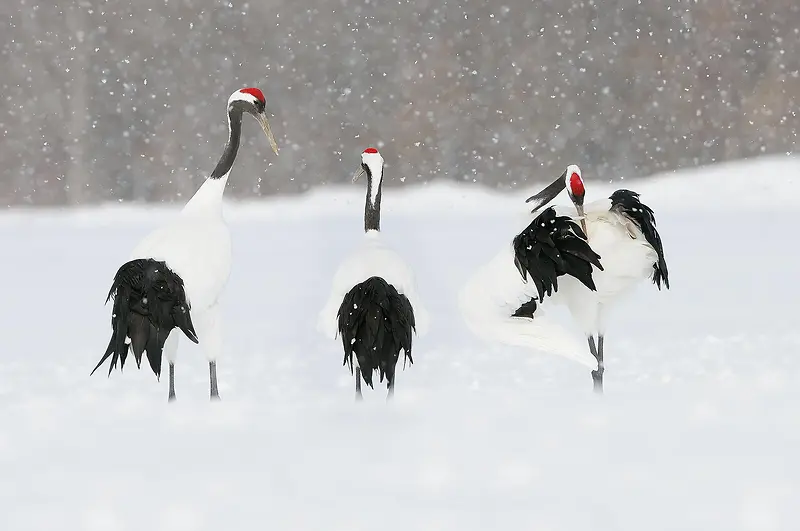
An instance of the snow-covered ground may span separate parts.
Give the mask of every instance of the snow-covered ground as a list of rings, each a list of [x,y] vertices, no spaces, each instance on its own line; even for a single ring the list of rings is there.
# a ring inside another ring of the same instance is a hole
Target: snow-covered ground
[[[363,186],[318,190],[304,197],[228,206],[234,245],[234,269],[225,300],[225,356],[219,363],[221,403],[208,401],[207,365],[198,348],[182,343],[176,374],[177,403],[167,405],[167,382],[132,364],[122,373],[88,375],[108,342],[110,309],[103,305],[114,272],[141,235],[174,214],[171,209],[105,208],[68,212],[8,212],[0,217],[0,239],[3,243],[0,374],[0,530],[45,530],[488,530],[773,531],[800,527],[800,286],[800,256],[793,236],[799,212],[800,160],[772,158],[640,181],[589,187],[589,199],[626,185],[638,191],[655,210],[667,254],[672,290],[664,293],[645,283],[612,318],[606,344],[606,395],[593,396],[590,373],[582,366],[550,355],[483,343],[468,332],[457,310],[457,291],[476,266],[487,261],[521,227],[528,190],[511,196],[446,183],[385,192],[382,229],[414,268],[432,320],[429,334],[416,342],[414,365],[399,373],[395,400],[387,405],[384,388],[366,391],[364,403],[355,404],[352,377],[343,366],[339,341],[319,336],[314,328],[336,265],[360,238]]]

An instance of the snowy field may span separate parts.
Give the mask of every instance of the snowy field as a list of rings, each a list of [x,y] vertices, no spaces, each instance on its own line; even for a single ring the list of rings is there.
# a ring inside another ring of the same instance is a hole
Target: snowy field
[[[603,186],[588,182],[587,200],[629,185],[655,210],[666,252],[672,290],[663,293],[646,283],[611,317],[606,346],[606,395],[594,396],[588,369],[548,354],[483,343],[468,332],[457,310],[457,292],[475,267],[486,262],[524,225],[527,189],[511,196],[447,184],[385,191],[382,229],[414,269],[432,321],[430,333],[415,343],[415,364],[398,374],[396,398],[387,405],[384,387],[365,391],[365,402],[355,405],[352,376],[343,366],[340,342],[318,335],[314,326],[337,264],[360,238],[364,185],[318,190],[306,196],[226,207],[234,242],[234,267],[225,300],[225,355],[219,362],[221,403],[209,403],[207,364],[198,347],[182,343],[176,370],[177,403],[167,405],[167,381],[130,364],[123,373],[88,375],[103,353],[110,334],[110,309],[103,304],[115,271],[141,236],[176,212],[114,206],[73,212],[10,212],[0,215],[0,241],[4,242],[2,328],[0,363],[0,530],[374,530],[711,531],[800,529],[800,253],[794,240],[800,207],[800,160],[767,159]]]

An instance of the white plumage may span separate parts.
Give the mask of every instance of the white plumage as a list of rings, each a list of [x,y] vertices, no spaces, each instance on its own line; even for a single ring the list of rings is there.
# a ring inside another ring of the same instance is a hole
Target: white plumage
[[[129,259],[148,258],[163,261],[183,280],[200,346],[208,362],[211,393],[212,398],[219,398],[216,370],[216,363],[222,352],[222,337],[220,308],[218,303],[230,276],[232,261],[231,238],[229,228],[222,214],[222,198],[228,174],[218,179],[207,179],[175,221],[152,232],[139,243]],[[169,365],[169,400],[175,400],[174,372],[180,335],[174,330],[166,339],[163,354]]]
[[[368,148],[362,154],[361,168],[353,178],[354,183],[362,174],[367,174],[367,189],[364,216],[364,236],[357,249],[340,264],[333,279],[331,292],[318,318],[317,327],[320,332],[331,339],[341,336],[345,362],[355,369],[356,397],[361,398],[361,378],[372,388],[372,372],[378,370],[382,381],[385,375],[390,397],[394,389],[395,368],[400,350],[411,361],[412,334],[422,335],[427,331],[429,319],[419,297],[413,272],[397,253],[386,245],[380,229],[380,213],[384,160],[375,148]]]
[[[559,291],[552,296],[552,302],[566,305],[584,335],[602,335],[606,332],[604,319],[610,306],[620,301],[625,295],[629,294],[644,280],[653,275],[653,263],[658,263],[658,253],[646,240],[641,230],[629,219],[617,211],[611,210],[611,200],[604,199],[588,204],[584,207],[588,241],[592,249],[601,256],[602,271],[593,266],[592,276],[597,289],[593,292],[572,276],[566,275],[559,279]],[[579,219],[574,208],[556,208],[557,213]]]
[[[527,201],[534,201],[534,214],[567,187],[573,207],[550,207],[537,215],[520,235],[488,264],[478,270],[462,289],[460,303],[462,314],[473,332],[486,339],[561,355],[598,369],[592,371],[596,391],[602,391],[604,364],[603,351],[606,326],[605,319],[610,308],[648,277],[660,288],[662,283],[669,288],[668,273],[660,237],[655,227],[655,218],[651,209],[639,201],[638,194],[625,190],[618,190],[608,198],[584,206],[584,186],[579,168],[572,164],[557,180]],[[590,347],[580,345],[573,335],[549,319],[545,309],[551,304],[565,304]],[[544,285],[544,294],[537,289],[536,280]],[[530,276],[526,283],[522,275]],[[553,289],[549,296],[547,285]]]
[[[575,334],[561,326],[548,315],[545,308],[538,308],[535,319],[512,316],[522,304],[537,296],[534,283],[525,283],[514,264],[514,252],[509,242],[489,263],[478,268],[459,292],[459,308],[466,323],[472,332],[486,341],[528,348],[538,352],[558,355],[593,368],[596,362],[586,349],[585,345],[578,341]]]
[[[414,309],[417,337],[424,336],[429,328],[429,316],[418,294],[415,277],[412,270],[394,250],[388,247],[380,231],[370,230],[365,232],[359,246],[343,260],[337,269],[332,282],[332,288],[326,303],[319,315],[317,330],[327,337],[334,338],[338,336],[337,313],[343,298],[353,286],[373,276],[381,277],[394,286],[398,292],[407,296]]]
[[[266,101],[260,89],[246,88],[234,92],[227,101],[229,137],[222,155],[215,169],[185,206],[177,218],[146,236],[134,249],[128,262],[118,272],[112,292],[116,305],[122,304],[125,320],[115,312],[112,316],[112,343],[99,365],[112,354],[111,370],[119,357],[123,365],[128,348],[135,336],[141,336],[140,344],[152,336],[152,343],[147,343],[146,352],[155,373],[160,376],[162,349],[169,363],[169,400],[174,399],[174,364],[179,341],[173,322],[156,311],[154,302],[142,294],[143,284],[152,289],[150,296],[189,306],[191,317],[187,327],[191,333],[191,320],[197,332],[196,338],[209,361],[211,398],[219,398],[216,371],[216,361],[221,353],[222,337],[219,301],[230,276],[232,258],[230,233],[222,212],[223,195],[240,143],[242,117],[244,113],[252,114],[261,125],[275,153],[277,148],[266,117]],[[164,286],[161,276],[166,273],[176,275],[186,293],[174,293]],[[165,264],[169,271],[165,272],[156,262]],[[124,343],[112,344],[119,339],[126,339]],[[139,264],[139,269],[131,268],[131,264]],[[125,296],[125,301],[115,300]]]
[[[165,261],[183,279],[192,308],[192,313],[196,315],[205,310],[214,306],[227,283],[231,269],[232,256],[230,230],[222,214],[222,199],[228,174],[218,179],[207,179],[175,220],[147,235],[135,248],[129,258],[152,258]]]

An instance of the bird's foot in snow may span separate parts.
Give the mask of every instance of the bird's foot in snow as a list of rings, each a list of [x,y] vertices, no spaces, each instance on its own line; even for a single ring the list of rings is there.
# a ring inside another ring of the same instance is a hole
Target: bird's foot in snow
[[[361,384],[361,372],[360,367],[356,367],[355,372],[356,394],[355,398],[356,402],[362,401],[363,397],[361,389],[362,385]]]
[[[594,370],[590,373],[592,374],[594,393],[603,394],[603,378],[604,368],[600,368],[598,370]]]
[[[590,373],[592,374],[594,392],[599,394],[603,393],[604,356],[603,352],[604,340],[603,335],[599,335],[597,343],[592,335],[589,335],[587,339],[589,347],[591,353],[597,361],[598,368]]]

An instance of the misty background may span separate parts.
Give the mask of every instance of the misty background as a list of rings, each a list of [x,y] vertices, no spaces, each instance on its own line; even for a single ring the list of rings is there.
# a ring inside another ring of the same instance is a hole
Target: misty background
[[[358,166],[362,149],[378,146],[386,158],[388,186],[443,179],[505,189],[555,178],[569,162],[582,165],[586,179],[613,180],[764,154],[796,152],[800,102],[800,4],[795,0],[659,0],[547,0],[390,0],[253,0],[247,3],[206,0],[23,0],[0,2],[0,88],[0,203],[10,205],[72,205],[119,201],[186,201],[215,166],[227,136],[226,100],[233,91],[248,85],[263,89],[280,153],[276,158],[254,120],[246,119],[242,145],[226,194],[227,198],[297,193],[322,184],[347,182]]]

